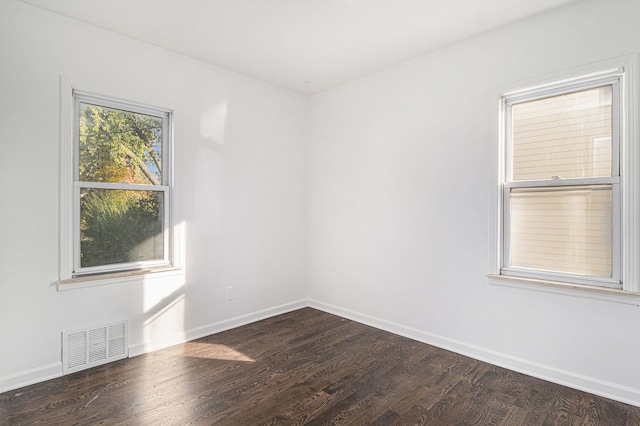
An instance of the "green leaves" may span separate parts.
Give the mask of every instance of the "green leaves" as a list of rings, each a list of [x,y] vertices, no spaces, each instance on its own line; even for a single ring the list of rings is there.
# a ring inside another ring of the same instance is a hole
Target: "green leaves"
[[[82,268],[159,259],[164,258],[163,192],[153,188],[162,184],[162,119],[158,117],[79,102],[78,153],[79,180],[84,183],[103,183],[116,184],[114,188],[104,189],[82,187],[80,194],[80,264]],[[149,191],[138,188],[124,189],[121,184],[149,185]]]
[[[156,117],[81,103],[80,108],[79,133],[79,175],[82,182],[125,182],[133,184],[143,184],[160,185],[162,180],[162,120]]]
[[[84,189],[81,195],[81,266],[85,267],[141,261],[162,257],[163,253],[162,197],[161,192],[147,191]]]

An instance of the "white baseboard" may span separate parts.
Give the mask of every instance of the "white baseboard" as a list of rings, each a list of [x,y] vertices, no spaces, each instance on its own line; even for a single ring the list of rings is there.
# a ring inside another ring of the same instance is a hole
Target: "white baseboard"
[[[214,334],[299,309],[307,306],[415,340],[495,365],[545,380],[554,383],[605,397],[628,404],[640,407],[640,389],[633,388],[541,364],[495,351],[440,336],[333,305],[310,299],[297,301],[243,315],[186,331],[153,341],[140,343],[129,348],[129,356],[133,356]],[[59,362],[5,376],[0,378],[0,393],[62,376],[62,363]]]
[[[308,302],[308,306],[402,336],[508,369],[554,383],[583,391],[628,404],[640,407],[640,389],[633,388],[541,364],[488,349],[433,334],[333,305],[310,299]]]
[[[23,371],[6,376],[0,378],[0,393],[6,392],[26,386],[62,376],[62,362],[57,362],[51,364]]]
[[[214,334],[258,321],[289,312],[308,306],[306,299],[301,300],[258,311],[207,325],[199,327],[151,341],[138,343],[129,347],[129,357],[137,356],[146,353]]]
[[[243,315],[208,325],[199,327],[151,341],[145,342],[130,346],[128,355],[131,357],[203,337],[275,316],[293,311],[308,306],[306,299],[301,300]],[[6,392],[26,386],[59,377],[63,375],[62,362],[57,362],[45,366],[23,371],[0,378],[0,393]]]

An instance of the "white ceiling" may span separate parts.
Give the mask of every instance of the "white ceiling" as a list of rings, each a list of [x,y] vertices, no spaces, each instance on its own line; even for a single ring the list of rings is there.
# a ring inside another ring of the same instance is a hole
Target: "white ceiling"
[[[20,0],[27,3],[178,52],[303,94],[312,94],[405,61],[468,38],[578,0],[107,0]]]

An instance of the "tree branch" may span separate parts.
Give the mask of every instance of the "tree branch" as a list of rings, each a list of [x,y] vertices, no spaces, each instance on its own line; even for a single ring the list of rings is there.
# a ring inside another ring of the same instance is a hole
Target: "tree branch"
[[[149,180],[153,185],[161,185],[161,183],[153,174],[148,168],[142,159],[135,155],[136,154],[123,144],[119,144],[124,150],[127,156],[132,159],[136,163],[138,167]]]

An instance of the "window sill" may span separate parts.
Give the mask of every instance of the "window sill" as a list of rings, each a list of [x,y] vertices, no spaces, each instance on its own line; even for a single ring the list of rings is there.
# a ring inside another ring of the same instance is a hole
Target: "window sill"
[[[568,296],[595,299],[611,302],[631,305],[640,306],[640,293],[631,292],[622,290],[576,284],[517,277],[504,275],[500,275],[488,274],[489,284],[493,285],[558,294]]]
[[[131,271],[111,273],[82,276],[59,280],[57,286],[58,292],[77,289],[125,282],[137,280],[144,280],[148,278],[162,278],[172,276],[178,276],[183,275],[183,269],[179,267],[162,267],[160,268],[154,268]]]

